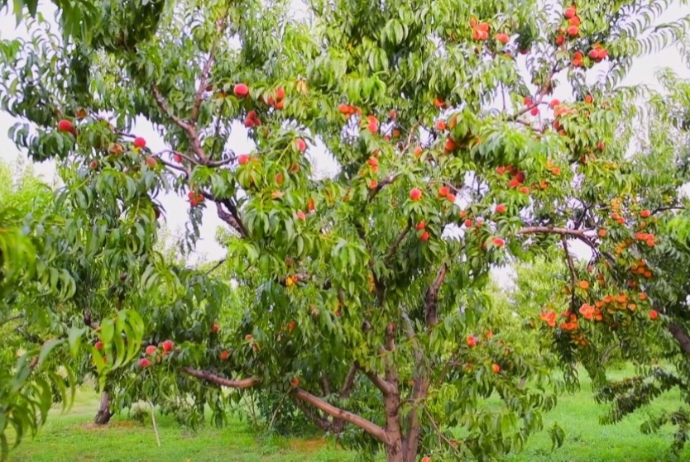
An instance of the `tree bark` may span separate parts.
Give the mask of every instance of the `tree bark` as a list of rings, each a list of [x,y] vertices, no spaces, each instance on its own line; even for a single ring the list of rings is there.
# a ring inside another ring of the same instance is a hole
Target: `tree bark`
[[[405,462],[405,451],[400,424],[399,416],[400,400],[398,393],[389,395],[384,398],[384,404],[386,415],[386,432],[389,441],[386,447],[387,462]]]
[[[385,444],[389,444],[389,439],[386,430],[380,427],[374,423],[362,417],[334,406],[324,400],[313,395],[305,390],[298,388],[294,388],[292,392],[293,397],[311,405],[334,418],[339,419],[354,425],[360,428],[376,439]]]
[[[94,419],[95,424],[100,425],[107,425],[113,415],[110,409],[110,402],[109,395],[107,391],[102,391],[101,396],[99,410],[96,415]]]
[[[679,325],[675,323],[671,323],[668,327],[669,331],[674,337],[683,351],[687,356],[690,356],[690,339],[684,331]]]

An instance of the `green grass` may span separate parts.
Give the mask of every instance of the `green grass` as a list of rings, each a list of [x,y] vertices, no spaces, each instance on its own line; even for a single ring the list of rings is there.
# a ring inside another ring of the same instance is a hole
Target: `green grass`
[[[84,391],[77,394],[75,404],[67,414],[62,414],[61,409],[53,412],[45,425],[34,439],[28,438],[12,453],[9,462],[226,462],[307,462],[345,462],[354,460],[355,455],[336,448],[330,441],[274,438],[258,438],[248,425],[232,417],[228,425],[220,430],[209,424],[196,432],[181,428],[171,417],[156,415],[156,422],[161,442],[158,448],[155,432],[148,417],[146,425],[127,420],[125,415],[115,416],[107,427],[99,427],[93,424],[93,418],[98,408],[98,398],[96,394]]]
[[[145,425],[126,420],[125,416],[115,417],[108,427],[100,428],[91,423],[98,406],[98,398],[94,393],[80,392],[72,409],[65,416],[57,409],[35,439],[28,438],[11,454],[10,462],[208,462],[216,461],[233,462],[346,462],[355,460],[356,455],[336,448],[326,440],[271,438],[259,438],[247,424],[235,418],[224,429],[217,429],[209,425],[195,432],[181,428],[169,417],[156,416],[161,443],[159,448],[150,421]],[[614,426],[599,426],[598,417],[607,409],[594,403],[588,381],[583,380],[582,391],[576,394],[562,396],[556,409],[545,416],[545,429],[557,421],[567,432],[564,447],[552,453],[550,438],[546,432],[534,436],[523,452],[508,459],[512,462],[664,462],[673,460],[669,452],[671,429],[656,435],[642,435],[639,431],[640,424],[644,419],[644,413],[639,413]],[[673,409],[679,405],[678,393],[669,393],[656,400],[650,410]],[[680,460],[690,460],[690,448],[681,455]],[[623,371],[615,375],[625,376],[630,371]]]

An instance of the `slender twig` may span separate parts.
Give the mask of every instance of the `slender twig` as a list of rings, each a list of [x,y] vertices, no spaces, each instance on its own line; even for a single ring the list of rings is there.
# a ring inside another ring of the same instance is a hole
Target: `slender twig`
[[[217,46],[217,42],[214,42],[212,46],[205,64],[201,72],[199,85],[195,97],[190,117],[191,124],[196,124],[200,113],[200,108],[203,100],[203,96],[207,83],[209,74],[214,61]]]
[[[23,318],[24,316],[23,314],[19,314],[19,315],[14,316],[6,319],[1,322],[0,323],[0,327],[13,321],[18,320]]]
[[[384,264],[389,264],[391,259],[392,259],[401,243],[405,238],[411,229],[412,225],[409,221],[407,225],[394,242],[384,258]]]
[[[459,452],[457,445],[452,443],[440,430],[438,426],[433,417],[425,405],[425,411],[429,419],[432,426],[440,439],[441,439],[451,447],[451,448],[457,452]]]
[[[213,267],[206,272],[206,274],[207,276],[214,271],[219,268],[222,264],[226,262],[226,258],[222,258],[224,259],[219,260]]]

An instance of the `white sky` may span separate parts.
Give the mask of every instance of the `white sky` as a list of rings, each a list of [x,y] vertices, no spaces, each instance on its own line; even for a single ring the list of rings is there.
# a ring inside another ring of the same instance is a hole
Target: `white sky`
[[[685,68],[676,49],[668,49],[661,53],[644,57],[637,60],[623,85],[631,85],[643,83],[654,86],[656,83],[654,75],[657,70],[664,67],[669,67],[684,77],[690,78],[690,70]],[[215,240],[215,234],[218,227],[226,226],[216,217],[215,208],[208,207],[205,212],[201,233],[202,237],[197,246],[196,256],[203,259],[214,260],[222,258],[226,252]],[[172,231],[183,230],[186,222],[188,205],[183,198],[172,194],[166,194],[158,197],[167,213],[167,225]],[[7,130],[17,121],[5,113],[0,112],[0,159],[7,161],[26,160],[26,156],[18,151],[14,144],[7,136]],[[26,30],[21,27],[17,30],[14,16],[3,11],[0,15],[0,39],[9,39],[27,36]],[[229,144],[237,154],[249,152],[254,144],[246,137],[246,129],[240,124],[234,124]],[[165,146],[162,140],[148,123],[143,122],[136,125],[133,133],[146,139],[149,147],[155,152],[163,150]],[[333,171],[335,167],[333,160],[322,148],[312,148],[310,150],[311,158],[316,164],[316,170],[324,173]],[[674,6],[659,20],[663,22],[671,21],[690,14],[690,6]],[[35,164],[35,170],[51,182],[55,176],[55,166],[53,162],[45,162],[41,164]],[[567,102],[570,98],[570,88],[566,85],[561,85],[553,96]],[[47,18],[52,18],[52,4],[46,5],[44,1],[40,9]],[[505,270],[500,270],[498,275],[500,280],[505,280],[501,273],[505,274]]]

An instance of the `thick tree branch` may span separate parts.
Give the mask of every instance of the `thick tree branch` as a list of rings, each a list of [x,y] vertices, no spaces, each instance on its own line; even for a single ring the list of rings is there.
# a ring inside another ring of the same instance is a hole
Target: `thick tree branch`
[[[310,404],[325,413],[337,419],[343,420],[360,428],[379,441],[385,444],[389,444],[389,438],[385,430],[381,427],[370,421],[352,413],[336,407],[300,388],[293,388],[292,395],[296,398]]]
[[[259,378],[251,377],[246,379],[234,380],[222,377],[210,372],[194,369],[190,367],[185,367],[181,370],[186,374],[194,377],[214,384],[220,386],[239,389],[250,388],[260,383]]]
[[[430,328],[434,326],[438,323],[438,315],[437,311],[438,299],[438,294],[447,274],[448,267],[445,262],[439,269],[433,282],[427,291],[425,298],[425,314],[427,327]]]
[[[388,382],[382,377],[374,371],[366,370],[360,366],[356,366],[361,370],[362,370],[369,380],[381,391],[384,396],[394,393],[396,391],[392,384]]]
[[[246,238],[248,234],[242,223],[231,213],[226,212],[223,208],[220,202],[216,201],[217,214],[219,218],[225,222],[238,233],[241,237]],[[206,194],[203,195],[206,196]]]
[[[684,353],[688,356],[690,356],[690,339],[683,329],[679,325],[675,323],[669,323],[668,328],[669,332],[672,334],[679,344]]]

